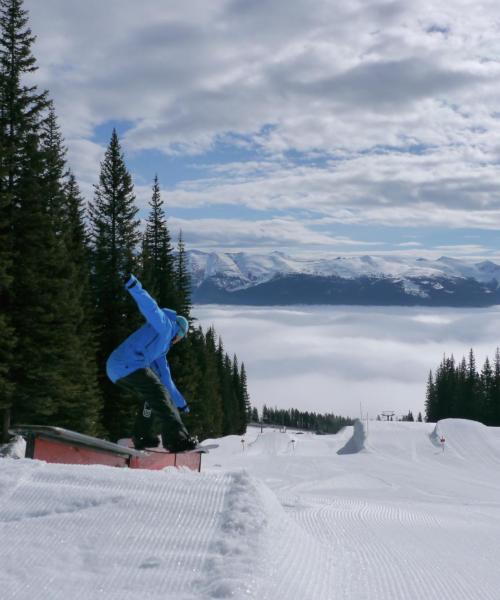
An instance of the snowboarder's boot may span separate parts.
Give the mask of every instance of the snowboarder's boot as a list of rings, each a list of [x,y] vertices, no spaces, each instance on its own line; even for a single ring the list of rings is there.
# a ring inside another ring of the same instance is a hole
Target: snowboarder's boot
[[[155,436],[142,436],[138,437],[133,437],[132,440],[134,445],[134,449],[141,450],[148,448],[157,448],[160,443],[159,437]]]

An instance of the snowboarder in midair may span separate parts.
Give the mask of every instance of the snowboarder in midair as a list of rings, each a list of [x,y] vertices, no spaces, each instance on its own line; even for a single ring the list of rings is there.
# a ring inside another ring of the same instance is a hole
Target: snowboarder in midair
[[[162,424],[161,435],[163,446],[174,453],[191,449],[196,446],[196,440],[190,436],[180,417],[179,412],[190,412],[187,403],[173,382],[166,356],[171,346],[184,338],[188,334],[189,324],[186,318],[177,314],[172,309],[160,308],[134,275],[126,275],[125,286],[135,301],[146,322],[113,351],[107,362],[107,375],[113,382],[123,386],[140,398],[140,407],[134,427],[133,440],[136,449],[158,446],[158,440],[152,433],[153,420],[152,416],[158,417]]]

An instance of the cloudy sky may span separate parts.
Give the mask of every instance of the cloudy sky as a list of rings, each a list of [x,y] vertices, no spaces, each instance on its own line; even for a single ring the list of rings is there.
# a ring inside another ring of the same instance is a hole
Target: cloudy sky
[[[427,378],[431,369],[435,372],[445,353],[460,360],[474,347],[478,371],[482,368],[486,357],[494,358],[500,327],[500,307],[485,309],[444,309],[389,307],[286,307],[282,308],[197,306],[194,313],[204,327],[214,324],[226,347],[244,361],[248,374],[249,388],[252,404],[260,408],[264,404],[286,408],[294,408],[359,417],[361,408],[363,414],[374,418],[383,411],[394,411],[399,417],[411,410],[415,416],[424,411]]]
[[[182,227],[189,248],[234,250],[282,250],[297,254],[408,253],[429,256],[445,255],[500,259],[500,130],[500,4],[494,1],[370,0],[187,0],[181,3],[158,0],[24,0],[37,41],[34,51],[39,63],[37,82],[51,92],[69,150],[69,161],[89,197],[113,126],[118,130],[136,186],[137,198],[145,216],[153,177],[158,172],[173,231]]]

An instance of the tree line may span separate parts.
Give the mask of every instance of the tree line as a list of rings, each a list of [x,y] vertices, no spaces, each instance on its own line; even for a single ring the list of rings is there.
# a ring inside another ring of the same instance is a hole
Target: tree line
[[[487,357],[481,370],[477,370],[475,354],[471,348],[467,358],[463,357],[459,363],[452,357],[444,356],[435,373],[431,371],[428,378],[426,396],[426,420],[432,422],[447,418],[459,418],[475,420],[491,426],[500,426],[500,350],[497,348],[493,362]]]
[[[296,409],[285,409],[271,408],[264,405],[262,411],[262,423],[284,427],[301,429],[323,433],[334,434],[344,427],[353,424],[353,420],[332,414],[333,413],[322,414],[306,411],[300,411]],[[251,414],[253,422],[259,421],[259,415],[257,409],[253,408]]]
[[[60,426],[115,439],[130,434],[137,407],[136,400],[107,379],[104,366],[111,351],[142,323],[138,309],[123,286],[123,276],[133,272],[162,307],[169,307],[189,318],[193,332],[168,354],[174,379],[190,404],[191,412],[185,419],[192,433],[204,438],[244,432],[250,409],[245,368],[234,355],[231,359],[213,328],[205,331],[192,320],[190,281],[182,232],[173,246],[157,176],[153,183],[145,230],[141,231],[132,178],[127,168],[117,132],[113,131],[101,166],[92,202],[87,206],[67,162],[64,142],[48,92],[26,82],[37,68],[32,49],[35,38],[30,29],[28,15],[21,0],[0,0],[0,340],[0,411],[3,415],[2,437],[6,438],[9,422]]]

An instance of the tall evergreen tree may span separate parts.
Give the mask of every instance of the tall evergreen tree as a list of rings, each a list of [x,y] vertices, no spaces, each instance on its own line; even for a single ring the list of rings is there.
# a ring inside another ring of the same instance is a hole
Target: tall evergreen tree
[[[64,237],[67,224],[66,202],[65,189],[65,179],[67,175],[66,158],[66,149],[63,144],[63,139],[58,124],[53,104],[51,102],[49,106],[48,117],[44,122],[41,132],[41,140],[44,162],[43,182],[44,188],[45,202],[51,218],[54,231],[58,237]]]
[[[479,417],[479,412],[477,404],[479,387],[479,376],[477,372],[476,363],[473,349],[470,349],[468,358],[464,392],[464,409],[462,417],[468,419],[475,419]]]
[[[225,352],[223,361],[222,380],[223,423],[223,431],[225,435],[239,432],[239,426],[238,409],[235,385],[234,384],[233,367],[232,362],[228,354]]]
[[[102,164],[98,183],[95,187],[94,203],[89,207],[91,230],[92,262],[92,280],[95,298],[95,318],[98,340],[99,383],[104,397],[103,423],[111,438],[115,439],[130,432],[137,408],[135,399],[109,382],[105,372],[105,365],[109,355],[140,323],[137,308],[124,288],[123,281],[125,275],[134,271],[137,263],[136,252],[140,238],[132,179],[127,169],[116,130],[114,130]]]
[[[20,152],[23,136],[17,134],[28,129],[27,119],[20,102],[21,96],[26,95],[21,85],[21,76],[35,68],[35,60],[31,53],[31,48],[34,38],[27,26],[27,13],[22,8],[22,3],[0,0],[0,7],[0,335],[3,342],[0,348],[0,435],[3,440],[8,438],[8,430],[10,419],[10,412],[14,389],[12,366],[16,341],[14,328],[12,323],[13,295],[13,266],[15,261],[14,238],[14,218],[15,196],[14,181],[18,170],[16,159]]]
[[[432,371],[430,370],[427,383],[425,408],[426,410],[426,421],[431,422],[436,422],[438,419],[438,412],[436,392]]]
[[[12,295],[12,277],[13,255],[11,197],[7,189],[6,182],[7,171],[5,163],[6,159],[5,132],[0,127],[0,338],[4,341],[0,346],[0,443],[8,441],[9,436],[8,431],[10,423],[10,411],[14,386],[10,371],[13,360],[13,351],[15,344],[14,330],[11,324],[10,303]],[[3,86],[2,81],[2,75],[0,72],[0,90]]]
[[[500,350],[497,346],[493,367],[493,384],[491,404],[492,418],[491,425],[496,426],[500,426]]]
[[[95,370],[90,369],[87,341],[80,337],[85,319],[82,300],[84,292],[80,275],[74,259],[66,192],[66,173],[65,149],[52,106],[41,130],[41,149],[43,168],[39,182],[40,196],[43,200],[44,209],[52,230],[46,232],[45,262],[38,272],[39,278],[50,278],[50,284],[45,291],[45,301],[50,307],[44,318],[55,325],[45,339],[46,350],[50,350],[50,363],[46,365],[46,378],[50,376],[51,388],[48,392],[52,407],[50,415],[46,413],[39,418],[48,417],[51,423],[90,433],[96,432],[98,408],[98,397],[96,393]],[[38,420],[38,407],[32,407],[33,415],[20,411],[27,417]]]
[[[188,318],[190,317],[192,307],[191,300],[191,280],[187,262],[187,258],[184,241],[183,240],[182,231],[180,231],[178,241],[175,272],[176,274],[176,286],[177,312]]]
[[[167,225],[165,213],[161,197],[158,176],[155,176],[149,214],[143,239],[142,266],[142,280],[144,285],[156,299],[161,307],[175,307],[177,301],[173,251],[170,234]]]
[[[487,356],[479,378],[478,385],[478,396],[475,404],[476,408],[476,419],[484,421],[482,422],[492,423],[494,416],[494,393],[495,389],[494,374],[488,357]]]
[[[223,435],[228,435],[237,432],[237,421],[234,408],[235,403],[235,399],[233,391],[232,378],[232,367],[230,358],[224,351],[222,340],[219,338],[216,354],[216,358],[221,397],[222,413],[222,431]]]
[[[19,177],[27,136],[38,133],[43,117],[43,113],[49,104],[46,91],[40,92],[36,86],[27,86],[24,81],[26,75],[37,71],[36,60],[32,53],[31,48],[36,39],[28,25],[28,13],[23,7],[23,0],[0,0],[0,73],[1,80],[0,113],[2,137],[4,151],[2,165],[5,171],[5,178],[2,182],[2,189],[7,189],[11,194],[8,210],[12,211],[18,199],[15,193],[16,183]]]
[[[9,353],[9,341],[16,340],[15,350],[11,355],[8,379],[16,384],[13,410],[15,419],[47,421],[56,409],[61,382],[54,359],[58,347],[56,326],[58,317],[54,303],[58,290],[57,278],[51,270],[56,263],[58,242],[54,235],[53,224],[49,214],[44,153],[40,140],[48,106],[47,93],[25,84],[25,76],[36,71],[36,62],[31,50],[35,38],[28,26],[28,17],[21,0],[0,0],[0,128],[2,155],[0,193],[3,212],[2,219],[1,247],[6,259],[0,291],[2,309],[9,320],[3,319],[1,325],[13,328],[14,334],[7,342],[2,354]]]
[[[240,390],[242,405],[243,405],[247,424],[252,420],[252,407],[250,402],[250,398],[248,390],[248,380],[246,370],[244,363],[243,362],[241,366],[240,379]]]
[[[232,386],[234,397],[234,425],[236,428],[236,432],[240,435],[245,433],[246,429],[246,406],[243,394],[243,389],[241,383],[240,373],[237,356],[234,354],[232,362]]]
[[[101,413],[102,398],[97,379],[97,342],[94,327],[94,317],[90,279],[90,254],[89,241],[85,223],[86,215],[85,204],[73,174],[69,172],[69,177],[65,187],[64,215],[65,219],[65,244],[72,263],[72,279],[73,297],[78,308],[74,316],[73,326],[76,339],[75,357],[78,362],[78,372],[73,374],[73,388],[67,398],[69,412],[68,417],[69,421],[68,426],[89,434],[102,434]]]
[[[202,380],[200,392],[200,397],[203,404],[205,417],[207,437],[217,437],[222,435],[222,423],[223,419],[221,394],[217,368],[215,332],[212,326],[205,335]]]

